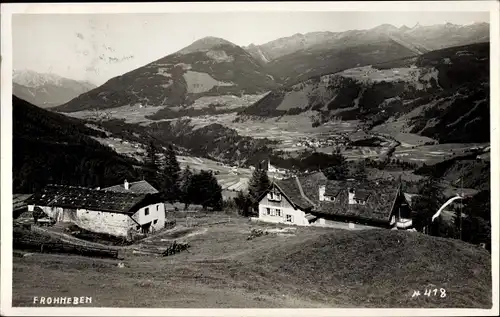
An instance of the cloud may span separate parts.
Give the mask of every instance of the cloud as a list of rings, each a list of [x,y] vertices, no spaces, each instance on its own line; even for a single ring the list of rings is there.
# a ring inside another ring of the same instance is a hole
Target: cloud
[[[77,38],[82,39],[80,40],[84,40],[84,38],[83,34],[82,34],[78,32],[76,34]]]

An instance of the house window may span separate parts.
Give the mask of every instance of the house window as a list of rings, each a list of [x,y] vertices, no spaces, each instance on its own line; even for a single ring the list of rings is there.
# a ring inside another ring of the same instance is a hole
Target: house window
[[[271,209],[270,208],[266,208],[266,211],[267,215],[271,215]]]
[[[145,208],[144,213],[145,216],[149,215],[149,208]]]
[[[280,209],[276,209],[276,215],[280,217],[282,217],[282,213]]]
[[[356,199],[356,201],[355,199],[356,203],[361,205],[365,205],[366,201],[361,199]]]
[[[293,216],[288,214],[286,216],[286,222],[293,222]]]
[[[324,196],[325,200],[326,201],[330,201],[334,202],[335,201],[335,197],[331,196]]]
[[[159,209],[159,205],[157,205],[156,208],[157,212]]]
[[[154,220],[153,223],[153,224],[157,224],[158,220]]]

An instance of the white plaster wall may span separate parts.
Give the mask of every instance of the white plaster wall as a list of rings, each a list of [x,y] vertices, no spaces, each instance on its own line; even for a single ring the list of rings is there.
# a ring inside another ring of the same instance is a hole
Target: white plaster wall
[[[126,237],[129,229],[134,224],[127,214],[112,213],[82,209],[78,209],[69,215],[70,221],[81,228],[98,233],[104,233],[116,236]]]
[[[308,226],[309,224],[308,220],[305,217],[305,212],[299,209],[295,209],[292,207],[278,207],[271,205],[259,204],[259,220],[269,222],[277,223],[292,224],[304,226]],[[282,216],[273,215],[267,215],[267,208],[276,209],[280,209],[282,212]],[[286,216],[287,214],[292,216],[292,222],[286,222]]]
[[[165,224],[165,204],[161,203],[153,204],[142,208],[137,211],[132,217],[141,225],[151,222],[151,227],[153,227],[156,231],[164,228]],[[149,208],[149,214],[145,215],[146,208]],[[152,223],[157,220],[156,224]]]
[[[269,200],[266,194],[259,203],[259,220],[268,222],[290,224],[306,226],[310,224],[305,217],[305,213],[300,209],[296,209],[286,200],[285,196],[281,195],[281,200],[279,201]],[[276,209],[280,209],[282,212],[282,216],[273,215],[267,215],[267,211],[266,208]],[[292,216],[292,222],[286,222],[286,216],[287,214]]]
[[[110,235],[126,237],[128,229],[136,225],[128,215],[123,214],[106,212],[83,209],[64,209],[60,207],[36,206],[41,208],[48,216],[59,222],[73,223],[81,228],[92,232],[110,234]],[[34,209],[35,205],[31,208]]]

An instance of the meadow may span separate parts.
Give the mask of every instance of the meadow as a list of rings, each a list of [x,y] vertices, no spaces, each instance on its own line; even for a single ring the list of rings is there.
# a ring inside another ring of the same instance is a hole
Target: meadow
[[[254,222],[234,214],[217,213],[211,214],[190,214],[191,221],[186,221],[186,213],[170,215],[170,219],[177,219],[177,225],[174,229],[163,231],[127,249],[122,260],[103,259],[68,255],[17,252],[13,265],[13,306],[33,306],[33,296],[92,296],[92,303],[87,306],[102,307],[196,308],[298,308],[348,308],[352,307],[457,308],[491,308],[491,258],[487,251],[460,241],[427,236],[417,233],[386,230],[351,230],[327,228],[295,227],[285,230],[287,226]],[[174,241],[190,244],[189,250],[166,257],[151,254],[166,248]],[[416,289],[423,294],[426,289],[443,289],[447,296],[412,296]],[[253,228],[269,232],[265,235],[248,239]],[[149,250],[150,254],[133,252],[133,249]]]

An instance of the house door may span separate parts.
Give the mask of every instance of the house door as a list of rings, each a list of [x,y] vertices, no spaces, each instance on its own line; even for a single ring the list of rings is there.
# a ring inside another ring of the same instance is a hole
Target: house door
[[[145,234],[149,233],[151,226],[151,222],[149,222],[147,223],[142,225],[141,227],[141,231],[144,235]]]

